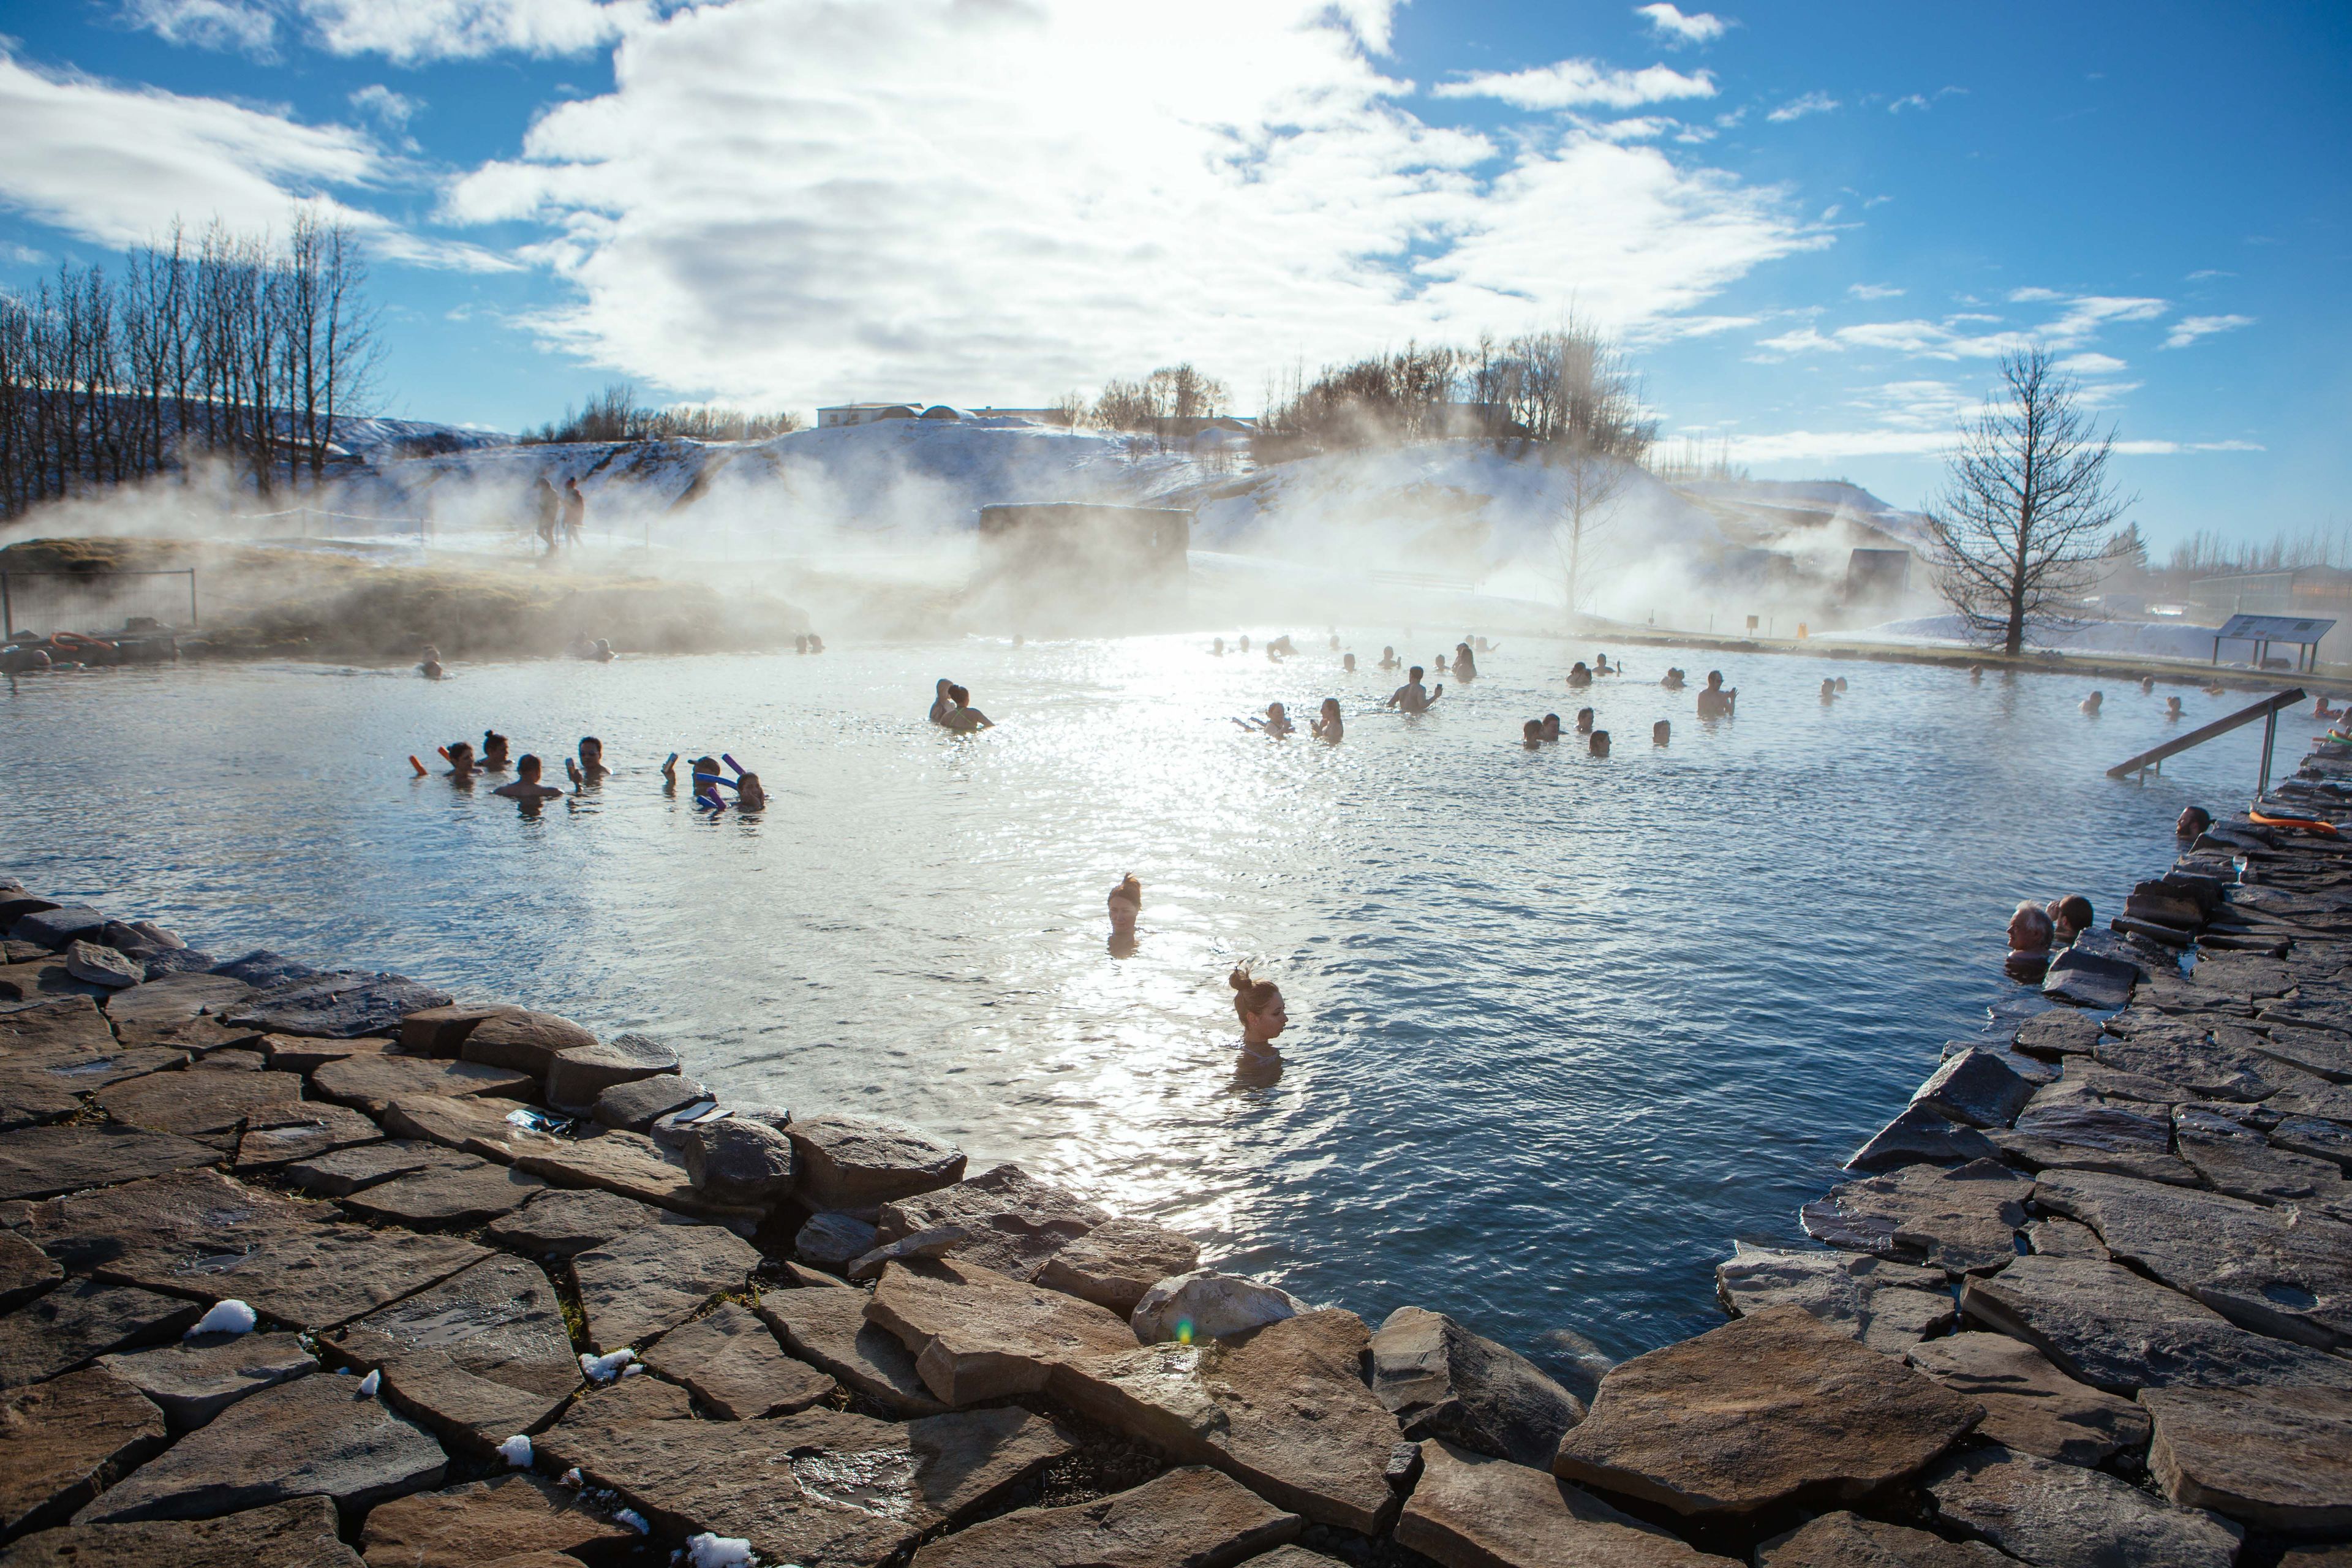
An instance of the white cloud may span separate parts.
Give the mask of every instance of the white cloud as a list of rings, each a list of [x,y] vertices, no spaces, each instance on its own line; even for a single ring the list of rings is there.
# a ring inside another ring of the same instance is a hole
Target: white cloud
[[[380,184],[387,171],[374,145],[361,132],[341,126],[306,126],[280,115],[214,99],[186,97],[152,89],[123,89],[79,74],[40,71],[0,53],[0,142],[12,151],[0,163],[0,203],[58,228],[110,247],[135,246],[155,237],[177,217],[197,226],[216,216],[240,229],[281,228],[298,204],[345,221],[379,254],[395,259],[487,268],[507,265],[478,248],[425,240],[330,193]]]
[[[382,84],[371,84],[349,94],[348,100],[355,110],[393,131],[403,129],[423,105],[422,101],[395,91]]]
[[[2060,292],[2046,288],[2032,287],[2013,289],[2006,296],[2010,302],[2016,303],[2039,302],[2055,300],[2063,297]]]
[[[1856,284],[1849,287],[1847,293],[1853,298],[1863,300],[1874,300],[1903,296],[1906,291],[1904,288],[1891,285]]]
[[[402,63],[437,59],[476,58],[504,51],[542,56],[576,55],[599,47],[653,19],[664,0],[121,0],[124,19],[175,43],[268,54],[277,46],[281,28],[338,55],[378,54]]]
[[[1634,7],[1634,14],[1646,20],[1658,40],[1671,47],[1708,44],[1722,37],[1729,25],[1724,19],[1705,12],[1685,14],[1672,4],[1661,1]]]
[[[1843,352],[1843,345],[1833,338],[1822,335],[1815,327],[1809,325],[1769,339],[1759,340],[1758,346],[1778,354],[1790,354],[1811,352]]]
[[[1766,118],[1772,122],[1789,122],[1809,115],[1831,111],[1840,107],[1839,100],[1823,92],[1812,91],[1789,101],[1770,111]]]
[[[2116,374],[2127,368],[2126,362],[2104,353],[2084,353],[2069,356],[2057,362],[2055,369],[2076,375],[2104,375]]]
[[[2003,327],[2001,318],[1977,312],[1959,313],[1937,321],[1916,319],[1853,324],[1825,334],[1810,328],[1759,342],[1758,347],[1777,354],[1854,349],[1889,352],[1914,358],[1952,361],[1990,359],[2035,343],[2060,353],[2081,349],[2109,323],[2150,321],[2169,308],[2164,300],[2134,297],[2061,296],[2045,289],[2019,289],[2010,298],[2030,303],[2056,302],[2060,307],[2053,317],[2034,328]],[[2077,353],[2069,364],[2081,374],[2105,374],[2124,368],[2123,363],[2096,353]],[[1863,298],[1874,298],[1859,286],[1850,291]],[[2125,389],[2109,387],[2109,396]]]
[[[2176,323],[2162,346],[2168,349],[2183,348],[2206,336],[2236,330],[2254,324],[2255,318],[2241,315],[2188,316]]]
[[[1927,110],[1930,101],[1923,95],[1913,93],[1894,100],[1888,105],[1889,114],[1898,114],[1906,109]]]
[[[1421,122],[1369,58],[1387,6],[1337,26],[1321,0],[1203,0],[1183,27],[1095,0],[1035,0],[1020,7],[930,0],[853,8],[814,0],[741,0],[677,13],[622,42],[613,93],[553,108],[530,132],[522,157],[478,168],[449,192],[447,213],[465,221],[534,220],[550,232],[530,254],[576,288],[575,300],[536,323],[553,341],[654,384],[722,396],[800,404],[894,384],[951,401],[1017,402],[1188,356],[1248,394],[1275,368],[1351,355],[1387,342],[1515,330],[1574,310],[1626,329],[1681,315],[1764,261],[1829,242],[1791,213],[1786,194],[1544,120],[1494,139]]]
[[[1479,73],[1462,80],[1440,83],[1431,89],[1433,96],[1444,98],[1490,98],[1527,109],[1546,110],[1584,106],[1626,109],[1674,100],[1713,97],[1717,90],[1710,73],[1703,70],[1686,76],[1659,64],[1636,70],[1611,69],[1589,60],[1572,59],[1510,73]]]
[[[43,266],[50,259],[47,253],[21,244],[11,242],[0,242],[0,261],[21,266]]]

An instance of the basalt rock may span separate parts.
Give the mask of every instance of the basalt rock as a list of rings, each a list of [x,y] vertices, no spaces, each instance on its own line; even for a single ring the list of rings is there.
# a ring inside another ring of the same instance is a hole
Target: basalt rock
[[[86,906],[63,905],[29,911],[18,917],[6,933],[11,941],[34,943],[55,952],[64,952],[76,941],[92,942],[102,936],[106,918],[98,910]]]
[[[835,1378],[845,1386],[901,1416],[943,1414],[947,1406],[929,1392],[916,1368],[915,1358],[890,1331],[866,1320],[867,1294],[852,1289],[817,1287],[763,1292],[755,1310],[793,1354]]]
[[[343,1200],[345,1208],[372,1219],[423,1228],[476,1226],[511,1213],[546,1187],[539,1178],[517,1170],[476,1159],[464,1166],[454,1163],[401,1177],[365,1189]]]
[[[573,1258],[573,1270],[593,1346],[601,1352],[640,1344],[688,1320],[706,1302],[720,1293],[740,1290],[761,1258],[754,1248],[724,1228],[709,1226],[665,1226],[637,1229]]]
[[[224,1022],[276,1033],[341,1037],[385,1034],[396,1030],[404,1014],[448,1004],[448,994],[401,976],[389,974],[351,975],[334,974],[261,991],[229,1013]]]
[[[641,1035],[624,1034],[596,1045],[572,1047],[558,1053],[551,1061],[546,1079],[549,1104],[583,1115],[592,1112],[604,1091],[618,1085],[659,1075],[676,1075],[679,1069],[679,1058],[673,1048]]]
[[[2212,1510],[2253,1525],[2301,1536],[2352,1531],[2352,1396],[2335,1391],[2306,1388],[2211,1389],[2145,1389],[2139,1396],[2156,1427],[2147,1464],[2169,1500],[2183,1506]]]
[[[550,1189],[537,1194],[519,1210],[490,1222],[485,1237],[499,1246],[541,1257],[569,1258],[668,1218],[667,1212],[600,1191]]]
[[[2098,1009],[2121,1008],[2131,1001],[2133,987],[2141,971],[2132,963],[2096,955],[2078,948],[2070,948],[2053,957],[2041,984],[2043,995],[2079,1006]]]
[[[1996,1134],[1996,1141],[2010,1162],[2032,1170],[2087,1170],[2194,1185],[2195,1173],[2171,1154],[2170,1115],[2164,1106],[2148,1102],[2106,1099],[2063,1081],[2037,1093],[2012,1130]]]
[[[1930,1264],[1955,1272],[1988,1272],[2004,1266],[2016,1256],[2015,1233],[2025,1222],[2024,1201],[2034,1193],[2033,1181],[1992,1162],[1979,1161],[1949,1170],[1916,1164],[1889,1174],[1834,1186],[1826,1198],[1803,1205],[1800,1217],[1807,1234],[1826,1245],[1916,1264]]]
[[[1636,1519],[1539,1468],[1516,1464],[1436,1440],[1421,1444],[1424,1469],[1396,1526],[1397,1542],[1449,1568],[1730,1568],[1734,1560],[1705,1554],[1655,1526]]]
[[[704,1317],[664,1335],[641,1359],[655,1372],[690,1389],[706,1411],[721,1420],[747,1420],[794,1413],[826,1400],[838,1387],[832,1377],[783,1352],[772,1330],[748,1308],[730,1300]]]
[[[2270,1206],[2286,1203],[2312,1205],[2339,1218],[2352,1212],[2352,1182],[2334,1161],[2291,1152],[2275,1147],[2259,1128],[2210,1108],[2185,1104],[2173,1110],[2175,1143],[2181,1158],[2210,1186],[2226,1195]]]
[[[879,1242],[886,1244],[946,1226],[961,1226],[969,1236],[960,1253],[964,1259],[1024,1280],[1034,1279],[1040,1268],[1056,1253],[1108,1219],[1107,1212],[1063,1189],[1032,1177],[1016,1165],[1007,1163],[944,1188],[883,1205],[877,1227]]]
[[[142,1289],[79,1279],[58,1285],[22,1308],[0,1319],[0,1389],[26,1386],[65,1373],[98,1356],[168,1339],[195,1321],[202,1310],[190,1301]]]
[[[1561,1479],[1661,1504],[1681,1514],[1747,1513],[1801,1497],[1853,1500],[1917,1471],[1979,1424],[1984,1409],[1894,1359],[1862,1345],[1797,1307],[1773,1307],[1697,1337],[1628,1361],[1609,1373],[1586,1420],[1565,1436],[1551,1468]]]
[[[92,1368],[14,1393],[0,1402],[0,1536],[63,1522],[97,1492],[164,1447],[168,1437],[161,1413],[133,1387],[104,1368]]]
[[[1395,1417],[1407,1439],[1442,1438],[1460,1447],[1544,1470],[1565,1433],[1586,1414],[1581,1402],[1524,1357],[1499,1343],[1474,1333],[1445,1314],[1407,1306],[1392,1311],[1371,1339],[1371,1388]]]
[[[2013,1450],[2078,1466],[2095,1467],[2118,1451],[2138,1451],[2148,1440],[2147,1413],[2129,1401],[2105,1394],[2068,1377],[2028,1344],[2001,1333],[1965,1332],[1912,1346],[1906,1357],[1909,1363],[1954,1391],[1984,1405],[1987,1413],[1979,1434]]]
[[[115,1124],[89,1123],[76,1125],[26,1128],[0,1140],[0,1199],[37,1198],[89,1188],[108,1187],[213,1163],[220,1158],[220,1150],[190,1139]]]
[[[685,1107],[708,1099],[708,1092],[700,1083],[675,1072],[656,1074],[612,1085],[597,1095],[591,1119],[603,1125],[646,1134],[656,1121]]]
[[[2104,1568],[2161,1563],[2168,1568],[2231,1568],[2243,1534],[2238,1527],[2208,1513],[2175,1507],[2148,1497],[2115,1476],[1988,1446],[1954,1455],[1928,1473],[1925,1483],[1944,1521],[2039,1568]]]
[[[1988,1050],[1969,1049],[1948,1058],[1915,1094],[1912,1104],[1977,1129],[2009,1125],[2032,1095],[2032,1086]]]
[[[2095,1055],[2100,1063],[2115,1069],[2162,1080],[2192,1090],[2197,1098],[2250,1102],[2264,1100],[2275,1091],[2263,1076],[2264,1061],[2254,1054],[2215,1042],[2204,1030],[2186,1028],[2137,1034],[2127,1039],[2103,1038]]]
[[[729,1116],[713,1121],[685,1142],[681,1151],[688,1178],[710,1201],[743,1207],[766,1207],[791,1194],[796,1169],[793,1142],[779,1131],[756,1121]]]
[[[1058,1365],[1134,1349],[1137,1338],[1125,1322],[1090,1303],[960,1260],[889,1264],[866,1309],[869,1320],[895,1334],[913,1356],[926,1387],[943,1403],[956,1407],[1020,1394],[1043,1392]]]
[[[1140,1299],[1129,1319],[1138,1338],[1144,1342],[1220,1340],[1238,1336],[1307,1310],[1307,1304],[1279,1288],[1213,1269],[1203,1269],[1158,1281]]]
[[[362,1568],[362,1560],[338,1539],[339,1518],[331,1498],[313,1496],[207,1520],[74,1526],[46,1531],[17,1541],[5,1558],[10,1568]]]
[[[836,1115],[824,1115],[796,1121],[785,1128],[801,1163],[801,1197],[814,1209],[847,1212],[863,1218],[878,1218],[881,1205],[955,1184],[964,1173],[965,1157],[961,1151],[910,1129]]]
[[[235,1167],[239,1172],[281,1168],[294,1163],[382,1141],[381,1128],[363,1115],[347,1108],[317,1101],[296,1101],[262,1107],[246,1115],[236,1148]]]
[[[486,1163],[468,1155],[418,1140],[391,1139],[356,1145],[289,1163],[284,1173],[289,1186],[316,1197],[345,1197],[384,1182],[437,1169],[478,1167]]]
[[[143,1351],[106,1355],[99,1363],[154,1403],[175,1432],[201,1426],[238,1400],[264,1389],[317,1371],[317,1363],[293,1333],[257,1333],[236,1335],[206,1335]]]
[[[477,1568],[535,1550],[562,1552],[562,1562],[597,1561],[624,1552],[641,1539],[634,1531],[591,1512],[578,1497],[525,1471],[399,1499],[379,1505],[369,1513],[362,1541],[367,1568]]]
[[[96,1004],[88,995],[72,995],[33,1004],[0,1013],[0,1052],[9,1057],[43,1052],[77,1052],[96,1055],[113,1051],[118,1042]]]
[[[2004,1568],[2014,1560],[1979,1542],[1951,1542],[1919,1530],[1866,1519],[1851,1512],[1840,1511],[1820,1516],[1800,1529],[1764,1542],[1756,1552],[1757,1568]]]
[[[394,1100],[416,1095],[462,1097],[489,1096],[509,1100],[529,1100],[536,1094],[538,1084],[528,1074],[471,1063],[367,1052],[320,1065],[310,1077],[319,1096],[381,1118]]]
[[[1213,1568],[1240,1562],[1296,1537],[1302,1522],[1297,1516],[1275,1509],[1214,1469],[1194,1466],[1171,1471],[1129,1491],[1072,1506],[1030,1508],[989,1520],[925,1546],[915,1556],[912,1568],[1097,1568],[1114,1563],[1122,1568]]]
[[[547,1078],[557,1054],[597,1046],[595,1035],[578,1024],[551,1014],[513,1008],[479,1021],[466,1034],[459,1053],[466,1061],[520,1071],[541,1079]]]
[[[328,972],[267,950],[256,950],[236,959],[215,965],[212,972],[240,981],[256,990],[270,990],[298,982],[328,978]]]
[[[538,1264],[496,1254],[439,1284],[367,1316],[330,1340],[333,1354],[346,1364],[382,1371],[386,1395],[398,1408],[457,1445],[483,1455],[509,1436],[541,1426],[580,1383],[581,1375],[555,1293]]]
[[[1735,1257],[1717,1268],[1717,1294],[1727,1311],[1738,1317],[1779,1305],[1794,1305],[1874,1349],[1898,1356],[1925,1337],[1948,1330],[1957,1316],[1949,1285],[1942,1269],[1919,1268],[1865,1254],[1763,1248],[1736,1242]]]
[[[300,1100],[303,1079],[282,1072],[189,1071],[154,1073],[111,1086],[98,1094],[98,1102],[116,1122],[184,1137],[209,1144],[223,1152],[235,1149],[238,1128],[247,1115]]]
[[[1192,1272],[1198,1267],[1199,1246],[1179,1233],[1145,1220],[1114,1217],[1055,1252],[1035,1273],[1037,1283],[1089,1300],[1124,1317],[1130,1316],[1144,1295],[1158,1280]]]
[[[2017,1029],[2016,1048],[2032,1055],[2054,1058],[2092,1054],[2101,1035],[2101,1022],[2095,1016],[2068,1008],[2056,1008],[2027,1020]]]

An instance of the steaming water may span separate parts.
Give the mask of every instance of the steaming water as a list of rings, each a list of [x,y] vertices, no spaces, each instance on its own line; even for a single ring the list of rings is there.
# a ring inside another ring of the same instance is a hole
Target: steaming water
[[[1559,1328],[1629,1354],[1715,1322],[1709,1270],[1736,1237],[1796,1242],[1794,1213],[1998,997],[2005,912],[2019,897],[2085,891],[2105,915],[2175,853],[2168,825],[2186,801],[2227,806],[2252,788],[2259,726],[2187,755],[2142,789],[2100,771],[2170,732],[2156,699],[2111,685],[2103,718],[2075,711],[2091,681],[1781,658],[1739,661],[1740,717],[1711,727],[1652,682],[1670,661],[1702,674],[1707,656],[1633,650],[1636,678],[1568,693],[1559,645],[1508,643],[1423,719],[1371,712],[1393,678],[1341,675],[1320,647],[1280,668],[1182,639],[838,649],[822,658],[734,657],[466,668],[442,685],[385,672],[220,666],[29,678],[0,696],[0,866],[36,889],[160,917],[224,957],[265,943],[323,963],[375,965],[666,1038],[728,1097],[908,1120],[1044,1175],[1201,1237],[1213,1258],[1377,1319],[1402,1303],[1437,1305],[1541,1357]],[[541,811],[411,775],[404,758],[488,725],[551,757],[594,731],[619,768],[599,792]],[[1248,958],[1287,994],[1286,1075],[1270,1089],[1235,1083],[1227,968]],[[762,819],[706,818],[660,790],[660,756],[728,750],[763,775],[773,802]],[[1247,737],[1228,718],[1277,698],[1302,718],[1328,692],[1350,713],[1343,745]],[[1521,719],[1589,700],[1616,737],[1612,759],[1516,742]],[[962,679],[1001,728],[961,741],[922,721],[936,676]],[[1107,953],[1103,894],[1130,868],[1147,887],[1139,952]],[[1427,657],[1444,637],[1425,628],[1352,636],[1368,666],[1384,640]],[[2190,724],[2247,701],[2185,693]],[[1830,674],[1853,683],[1833,708],[1816,700]],[[1654,718],[1675,721],[1670,748],[1652,748]]]

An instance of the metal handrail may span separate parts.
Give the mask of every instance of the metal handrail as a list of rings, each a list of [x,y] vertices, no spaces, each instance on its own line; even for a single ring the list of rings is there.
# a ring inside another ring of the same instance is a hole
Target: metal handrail
[[[2305,700],[2306,692],[2299,687],[2276,694],[2255,704],[2176,738],[2106,770],[2107,777],[2120,778],[2158,766],[2166,759],[2259,719],[2266,721],[2266,726],[2258,795],[2267,793],[2277,713]]]

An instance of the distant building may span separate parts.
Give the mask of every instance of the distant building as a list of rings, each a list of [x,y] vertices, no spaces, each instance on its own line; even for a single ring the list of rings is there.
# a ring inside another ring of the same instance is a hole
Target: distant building
[[[923,412],[922,405],[910,403],[862,403],[818,408],[819,429],[857,426],[892,419],[909,419],[920,416]]]

